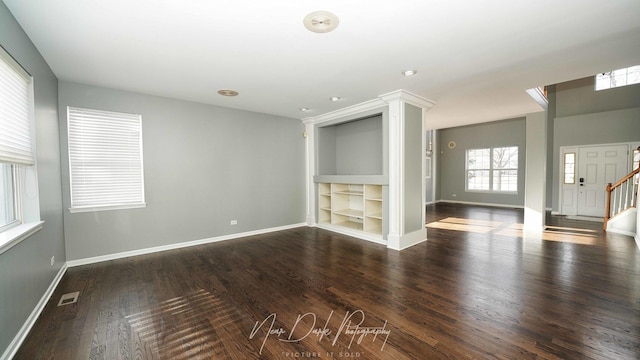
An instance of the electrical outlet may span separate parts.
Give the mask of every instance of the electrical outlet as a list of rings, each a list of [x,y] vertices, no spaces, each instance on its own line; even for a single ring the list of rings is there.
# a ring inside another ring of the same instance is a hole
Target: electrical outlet
[[[236,220],[231,220],[230,223],[230,225],[237,225],[238,221]]]
[[[452,194],[452,197],[456,197],[458,195],[456,194]]]
[[[55,256],[52,256],[50,260],[50,265],[53,266],[55,262]]]

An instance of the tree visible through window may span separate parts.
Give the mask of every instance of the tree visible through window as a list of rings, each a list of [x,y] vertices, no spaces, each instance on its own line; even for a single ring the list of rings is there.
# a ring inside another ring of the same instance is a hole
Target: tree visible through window
[[[468,191],[517,192],[518,186],[518,146],[512,147],[503,147],[476,149],[467,149],[466,178]]]

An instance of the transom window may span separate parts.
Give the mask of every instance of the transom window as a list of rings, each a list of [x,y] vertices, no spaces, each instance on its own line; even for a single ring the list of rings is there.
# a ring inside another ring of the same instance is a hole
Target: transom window
[[[596,91],[640,83],[640,65],[630,67],[611,71],[599,74],[596,75],[596,82],[595,89]]]
[[[466,169],[466,191],[512,192],[517,192],[518,188],[518,146],[500,147],[493,148],[471,149],[467,150]]]

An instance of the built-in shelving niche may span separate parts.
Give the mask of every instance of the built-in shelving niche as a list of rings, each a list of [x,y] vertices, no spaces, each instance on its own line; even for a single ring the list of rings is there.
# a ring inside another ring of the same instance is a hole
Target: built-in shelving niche
[[[317,185],[317,224],[336,231],[341,230],[356,236],[383,243],[386,239],[385,206],[384,194],[388,185],[387,168],[387,160],[388,156],[386,110],[372,111],[354,119],[341,119],[316,126],[316,174],[313,178]]]
[[[318,126],[317,131],[317,175],[384,175],[384,152],[383,117],[381,113],[368,117],[326,126]]]
[[[347,229],[360,231],[381,237],[383,233],[383,194],[382,185],[360,184],[332,183],[318,183],[319,195],[319,223],[342,227]]]

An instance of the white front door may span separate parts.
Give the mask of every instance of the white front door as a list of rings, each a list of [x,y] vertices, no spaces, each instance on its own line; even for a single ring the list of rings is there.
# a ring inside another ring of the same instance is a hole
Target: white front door
[[[603,217],[605,212],[606,188],[607,183],[615,183],[627,174],[628,152],[628,146],[624,145],[616,145],[612,146],[606,146],[588,147],[580,148],[578,152],[578,171],[577,182],[578,186],[577,209],[577,215]]]

